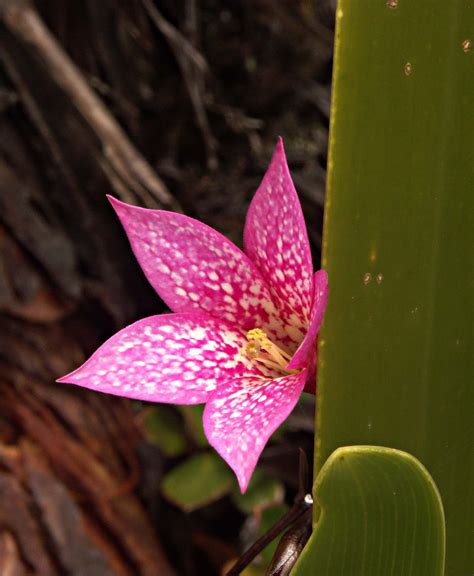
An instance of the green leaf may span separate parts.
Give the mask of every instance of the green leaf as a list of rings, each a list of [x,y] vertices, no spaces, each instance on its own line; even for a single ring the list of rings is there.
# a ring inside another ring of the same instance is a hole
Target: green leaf
[[[166,474],[161,483],[161,491],[166,498],[185,512],[190,512],[205,506],[227,494],[231,489],[233,482],[233,476],[230,470],[218,455],[213,453],[203,453],[189,458]]]
[[[151,443],[159,447],[164,454],[169,457],[177,456],[184,453],[187,448],[187,442],[184,434],[183,423],[177,415],[171,408],[164,406],[154,406],[145,409],[143,420],[143,429],[146,440]]]
[[[204,405],[179,405],[177,407],[184,417],[186,428],[190,436],[198,447],[205,447],[210,446],[204,432],[202,419],[204,410]]]
[[[315,482],[314,492],[321,510],[320,518],[310,539],[291,574],[295,576],[313,575],[328,576],[443,576],[445,542],[443,509],[437,489],[426,469],[414,458],[405,452],[381,447],[353,446],[338,449],[329,458],[322,468]]]
[[[320,343],[318,374],[318,420],[315,473],[337,447],[352,444],[378,444],[406,450],[418,458],[429,470],[439,488],[445,508],[447,527],[446,576],[471,576],[474,565],[474,489],[474,470],[472,454],[474,389],[472,324],[474,269],[473,262],[474,232],[474,49],[468,50],[466,40],[474,41],[474,3],[466,0],[339,0],[338,8],[323,266],[329,273],[330,299]]]
[[[245,514],[249,514],[283,502],[284,494],[284,489],[281,482],[268,476],[257,468],[253,474],[246,492],[243,495],[236,483],[232,491],[232,498],[236,506]]]

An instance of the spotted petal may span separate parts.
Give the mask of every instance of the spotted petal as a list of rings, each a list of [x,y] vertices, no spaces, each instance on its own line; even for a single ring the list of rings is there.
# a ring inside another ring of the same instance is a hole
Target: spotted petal
[[[282,139],[278,143],[271,163],[251,203],[246,220],[244,236],[245,251],[258,268],[269,285],[281,315],[293,332],[295,342],[301,342],[309,319],[312,295],[312,277],[313,271],[311,254],[304,219],[299,200],[288,169]]]
[[[242,493],[246,490],[248,483],[262,451],[271,434],[289,415],[298,401],[306,380],[306,370],[299,373],[270,380],[260,381],[246,378],[220,385],[209,399],[204,412],[204,430],[210,443],[226,461],[236,474]]]
[[[305,338],[293,356],[288,366],[289,369],[297,369],[310,365],[310,357],[315,355],[316,347],[316,340],[324,315],[328,298],[328,278],[327,273],[323,270],[319,270],[314,275],[313,286],[314,284],[314,294],[311,313],[310,323]]]
[[[277,337],[282,330],[267,284],[255,266],[245,254],[221,234],[201,222],[180,214],[158,210],[153,210],[132,206],[109,197],[125,229],[136,257],[149,281],[171,310],[178,312],[204,311],[213,316],[225,319],[233,323],[238,321],[240,327],[245,330],[258,326],[268,330]]]
[[[226,322],[201,313],[186,314],[165,314],[145,318],[121,330],[107,341],[80,367],[57,381],[78,385],[98,391],[147,401],[184,404],[204,403],[216,388],[243,377],[262,378],[262,374],[256,366],[239,353],[245,339],[239,330]]]
[[[309,356],[308,366],[306,366],[307,374],[306,383],[304,388],[304,392],[315,395],[316,391],[317,363],[317,347],[315,346],[312,352]]]

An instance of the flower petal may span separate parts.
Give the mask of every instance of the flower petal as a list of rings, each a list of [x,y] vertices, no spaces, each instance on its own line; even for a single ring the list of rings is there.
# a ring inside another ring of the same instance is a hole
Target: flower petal
[[[307,373],[306,381],[304,389],[304,392],[315,395],[316,391],[317,364],[317,348],[315,345],[314,350],[314,354],[309,355],[308,363],[306,367]]]
[[[299,200],[290,175],[281,138],[280,138],[270,165],[251,203],[246,220],[244,236],[245,251],[258,268],[269,285],[275,302],[283,318],[290,327],[289,337],[293,328],[295,342],[301,342],[309,319],[312,294],[312,279],[313,271],[311,253],[304,219]]]
[[[305,337],[303,341],[293,356],[287,367],[289,369],[298,369],[309,365],[310,355],[315,355],[317,336],[323,320],[328,298],[328,278],[327,274],[324,270],[320,270],[315,273],[313,282],[314,286],[314,294],[309,327]]]
[[[276,429],[289,415],[298,401],[306,380],[306,370],[299,373],[271,380],[257,381],[246,378],[221,385],[209,399],[204,412],[204,430],[210,443],[226,461],[236,474],[242,493],[246,490],[248,483],[261,453],[268,439]]]
[[[186,314],[165,314],[145,318],[123,329],[108,340],[80,367],[57,381],[78,385],[102,392],[148,401],[185,404],[203,403],[218,386],[242,377],[264,378],[256,365],[239,353],[246,340],[239,331],[227,322],[199,313]]]
[[[149,281],[171,310],[178,312],[204,311],[213,316],[225,319],[233,323],[237,322],[242,329],[246,330],[259,326],[277,335],[282,329],[270,292],[261,274],[245,254],[225,237],[206,225],[186,216],[166,211],[146,209],[129,205],[110,197],[109,198],[125,229],[136,257]]]

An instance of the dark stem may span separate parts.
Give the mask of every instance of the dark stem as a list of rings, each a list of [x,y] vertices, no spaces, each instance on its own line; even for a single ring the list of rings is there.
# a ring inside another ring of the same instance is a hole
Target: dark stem
[[[308,510],[309,504],[303,499],[297,501],[289,511],[267,532],[252,545],[237,561],[231,569],[227,572],[225,576],[236,576],[241,573],[266,546],[289,526],[297,520]]]
[[[281,538],[279,542],[270,564],[265,574],[267,576],[289,576],[293,567],[297,561],[309,538],[312,532],[312,510],[310,506],[295,522],[285,533]]]

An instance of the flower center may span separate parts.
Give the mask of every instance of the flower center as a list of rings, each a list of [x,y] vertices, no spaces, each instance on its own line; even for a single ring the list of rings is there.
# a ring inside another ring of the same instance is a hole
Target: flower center
[[[241,354],[270,368],[276,369],[288,374],[296,372],[296,370],[290,370],[286,368],[292,356],[272,342],[263,330],[256,328],[247,332],[246,336],[248,341],[247,345],[241,349]]]

